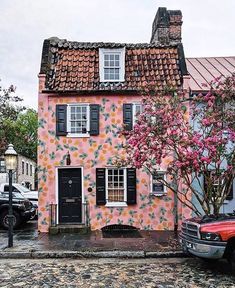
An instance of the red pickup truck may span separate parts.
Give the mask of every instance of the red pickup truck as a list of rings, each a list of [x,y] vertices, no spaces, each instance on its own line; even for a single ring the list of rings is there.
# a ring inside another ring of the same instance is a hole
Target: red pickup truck
[[[186,252],[205,259],[216,259],[225,258],[229,260],[230,262],[234,262],[235,256],[235,212],[230,214],[221,214],[217,216],[212,215],[192,218],[187,220],[183,221],[181,231],[179,237],[180,242],[183,249]]]

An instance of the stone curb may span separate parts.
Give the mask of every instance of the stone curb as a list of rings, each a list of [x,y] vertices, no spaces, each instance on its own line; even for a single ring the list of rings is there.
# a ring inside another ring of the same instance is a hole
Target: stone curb
[[[6,258],[15,259],[27,259],[31,258],[33,259],[56,258],[76,258],[80,259],[85,258],[173,258],[188,257],[188,255],[180,251],[153,252],[149,252],[141,250],[137,251],[65,251],[29,251],[25,252],[21,251],[0,251],[0,259],[8,259]]]

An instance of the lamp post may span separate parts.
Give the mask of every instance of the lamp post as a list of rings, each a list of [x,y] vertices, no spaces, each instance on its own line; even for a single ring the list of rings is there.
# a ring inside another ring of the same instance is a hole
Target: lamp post
[[[12,247],[13,245],[13,221],[14,215],[13,217],[12,198],[13,198],[12,193],[12,178],[13,170],[16,170],[17,166],[17,153],[14,149],[13,145],[11,144],[9,144],[4,156],[5,156],[5,161],[6,169],[8,170],[9,178],[9,204],[8,223],[8,247]]]

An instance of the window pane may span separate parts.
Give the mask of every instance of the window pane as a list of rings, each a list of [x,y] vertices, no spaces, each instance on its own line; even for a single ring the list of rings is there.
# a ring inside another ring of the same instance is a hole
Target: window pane
[[[124,169],[108,169],[108,201],[111,202],[123,202],[124,200],[124,183],[122,182],[124,173],[123,170]]]
[[[152,191],[155,193],[164,193],[164,184],[159,181],[159,177],[160,179],[164,179],[164,174],[160,173],[162,174],[155,175],[153,176]]]
[[[110,56],[110,60],[114,60],[114,55],[112,53]]]
[[[104,60],[109,60],[109,55],[107,54],[104,55]]]
[[[88,117],[87,113],[88,111],[87,106],[77,105],[79,106],[72,106],[71,108],[71,112],[73,109],[73,113],[70,114],[70,121],[71,133],[87,133],[87,117]]]

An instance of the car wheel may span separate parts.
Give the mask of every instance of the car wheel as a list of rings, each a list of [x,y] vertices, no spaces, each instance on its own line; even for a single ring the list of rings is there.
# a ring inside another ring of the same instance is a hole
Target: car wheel
[[[8,210],[3,211],[0,215],[0,224],[4,229],[8,229],[9,224],[8,221]],[[17,211],[13,211],[13,229],[15,229],[19,226],[21,222],[21,218],[18,212]]]
[[[199,258],[205,262],[205,263],[212,264],[212,265],[215,264],[216,266],[216,264],[219,260],[220,259],[216,259],[206,258],[201,257]]]
[[[229,252],[228,259],[227,257],[230,266],[230,270],[233,272],[235,272],[235,247],[231,247]]]

